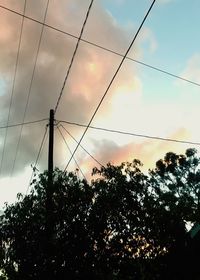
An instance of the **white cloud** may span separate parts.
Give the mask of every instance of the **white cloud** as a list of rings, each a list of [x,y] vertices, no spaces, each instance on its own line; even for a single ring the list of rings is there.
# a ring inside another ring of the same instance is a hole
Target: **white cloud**
[[[187,61],[185,69],[182,71],[181,76],[198,83],[200,83],[200,53],[196,53]]]
[[[138,39],[141,45],[143,44],[147,44],[147,46],[150,52],[155,52],[157,48],[157,42],[155,37],[151,29],[150,29],[146,27],[147,28],[143,28],[140,35]]]
[[[0,179],[0,194],[1,192],[0,201],[0,208],[1,210],[4,206],[4,203],[7,202],[10,204],[10,203],[14,203],[16,200],[18,192],[19,193],[26,194],[26,192],[28,189],[30,179],[32,171],[31,168],[26,168],[23,170],[24,172],[12,178],[8,177],[3,177],[5,178]]]

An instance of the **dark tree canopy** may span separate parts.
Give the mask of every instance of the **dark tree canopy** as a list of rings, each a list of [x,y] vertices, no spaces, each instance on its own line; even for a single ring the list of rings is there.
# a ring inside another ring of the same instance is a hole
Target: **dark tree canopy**
[[[142,164],[138,159],[115,166],[109,163],[106,167],[96,168],[92,171],[96,178],[89,183],[85,180],[80,180],[75,173],[65,173],[57,169],[53,173],[52,202],[50,212],[46,210],[46,197],[48,185],[48,172],[41,174],[33,182],[31,193],[25,196],[18,195],[18,201],[14,204],[6,206],[4,213],[0,218],[0,264],[2,272],[11,280],[16,279],[43,279],[49,273],[51,279],[83,279],[122,280],[131,279],[135,280],[178,279],[198,279],[199,271],[197,260],[200,244],[197,234],[193,239],[187,229],[187,225],[200,224],[200,171],[199,166],[200,160],[195,149],[188,149],[184,155],[180,155],[170,152],[164,158],[156,163],[156,167],[146,175],[141,170]],[[51,234],[47,235],[47,219],[51,226]],[[0,279],[6,279],[1,275]]]

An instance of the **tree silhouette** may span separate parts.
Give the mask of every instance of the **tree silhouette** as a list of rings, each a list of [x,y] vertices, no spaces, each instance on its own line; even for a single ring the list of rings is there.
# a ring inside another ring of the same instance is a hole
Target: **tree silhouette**
[[[106,167],[94,168],[93,173],[96,178],[89,183],[85,180],[80,180],[75,173],[65,173],[57,169],[53,173],[53,188],[51,218],[52,225],[51,242],[51,256],[48,255],[46,230],[46,191],[48,187],[48,172],[39,175],[33,182],[31,193],[25,196],[19,195],[16,203],[6,206],[4,213],[0,218],[0,239],[1,243],[0,258],[0,266],[9,280],[16,279],[43,279],[47,274],[49,258],[51,263],[51,274],[53,279],[133,279],[151,280],[156,279],[198,279],[199,272],[197,262],[198,256],[199,240],[198,233],[193,239],[187,229],[188,224],[200,223],[199,209],[200,205],[199,180],[200,176],[199,161],[196,150],[188,149],[185,155],[177,155],[171,152],[156,163],[156,167],[146,175],[141,170],[142,165],[140,161],[126,162],[116,166],[109,163]]]

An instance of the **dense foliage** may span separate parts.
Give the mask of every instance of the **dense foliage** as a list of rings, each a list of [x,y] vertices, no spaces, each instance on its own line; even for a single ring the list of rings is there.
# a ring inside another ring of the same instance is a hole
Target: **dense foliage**
[[[200,223],[200,179],[199,160],[196,150],[188,149],[185,155],[177,155],[173,153],[167,153],[164,159],[157,162],[156,167],[146,175],[141,171],[141,164],[139,160],[135,160],[131,163],[123,163],[117,166],[110,164],[99,169],[95,168],[93,172],[95,179],[89,183],[85,180],[81,180],[73,173],[65,173],[57,169],[53,173],[52,202],[50,212],[46,210],[46,199],[48,184],[48,172],[41,174],[33,182],[31,193],[25,196],[18,195],[18,200],[15,204],[6,206],[4,213],[0,218],[0,268],[9,279],[43,279],[48,275],[48,279],[107,279],[111,280],[124,279],[142,280],[165,279],[197,279],[200,272],[197,264],[199,244],[198,238],[192,239],[186,225]],[[50,235],[47,234],[47,219],[50,224]]]

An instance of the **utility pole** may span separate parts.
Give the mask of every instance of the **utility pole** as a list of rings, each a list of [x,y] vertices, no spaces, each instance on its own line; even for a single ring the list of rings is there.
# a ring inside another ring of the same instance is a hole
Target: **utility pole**
[[[53,167],[53,153],[54,137],[54,111],[52,108],[50,111],[49,128],[49,148],[48,159],[48,163],[49,183],[52,183]]]
[[[49,140],[48,161],[48,178],[46,192],[46,255],[47,260],[46,275],[47,279],[54,279],[53,276],[52,257],[53,259],[53,244],[52,240],[53,232],[53,222],[52,218],[53,210],[53,156],[54,136],[54,110],[52,109],[50,110],[49,125]]]
[[[53,195],[53,154],[54,134],[54,110],[52,109],[50,110],[49,127],[49,142],[48,161],[48,178],[46,192],[46,220],[47,224],[46,225],[47,237],[51,238],[52,229],[53,225],[51,221],[51,218],[53,209],[53,203],[52,199]]]

